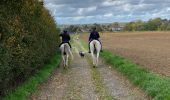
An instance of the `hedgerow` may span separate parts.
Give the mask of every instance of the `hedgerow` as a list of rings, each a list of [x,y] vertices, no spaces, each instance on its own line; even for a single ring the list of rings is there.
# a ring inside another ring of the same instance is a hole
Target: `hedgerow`
[[[0,96],[4,95],[15,88],[17,86],[25,80],[31,75],[38,71],[44,64],[48,63],[50,58],[51,58],[56,54],[57,46],[59,42],[59,38],[58,36],[59,30],[56,25],[54,20],[50,14],[49,11],[44,8],[42,4],[37,1],[39,0],[1,0],[0,7]]]

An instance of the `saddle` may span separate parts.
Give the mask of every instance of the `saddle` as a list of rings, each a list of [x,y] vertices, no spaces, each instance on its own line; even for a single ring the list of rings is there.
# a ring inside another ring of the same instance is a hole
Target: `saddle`
[[[94,40],[96,40],[100,42],[98,39],[94,39],[90,40],[89,44],[90,43]]]
[[[71,48],[70,44],[68,43],[70,42],[62,42],[59,46],[59,48],[62,44],[67,43],[70,47]]]
[[[69,45],[69,42],[62,42],[59,46],[60,48],[62,44],[67,43],[71,49],[70,43]],[[66,55],[65,47],[64,45],[64,50],[63,55]]]

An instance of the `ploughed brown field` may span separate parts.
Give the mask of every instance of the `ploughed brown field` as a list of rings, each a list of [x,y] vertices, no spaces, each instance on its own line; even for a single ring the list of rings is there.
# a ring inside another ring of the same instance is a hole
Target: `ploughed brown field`
[[[100,33],[103,46],[104,49],[107,49],[117,55],[119,55],[131,60],[132,61],[137,64],[148,69],[153,72],[156,73],[166,76],[170,76],[170,32],[122,32],[118,33]],[[81,36],[81,38],[87,41],[89,35],[85,34]]]

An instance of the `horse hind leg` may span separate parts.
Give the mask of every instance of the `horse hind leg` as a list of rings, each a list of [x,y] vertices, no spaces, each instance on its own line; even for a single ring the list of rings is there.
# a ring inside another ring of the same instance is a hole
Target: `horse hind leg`
[[[91,52],[92,62],[94,66],[94,55],[92,51],[93,50],[90,50]]]
[[[94,56],[93,61],[93,67],[96,67],[96,61]]]
[[[71,57],[71,61],[72,59],[73,61],[74,57],[72,53],[71,49],[68,50],[68,51]]]
[[[98,66],[98,62],[100,51],[101,48],[100,45],[97,45],[96,52],[96,66]]]
[[[93,62],[93,66],[96,67],[96,58],[94,54]]]
[[[66,63],[64,54],[63,56],[62,54],[63,62],[63,67],[65,67]]]
[[[69,55],[66,55],[66,66],[68,66],[68,61]]]
[[[99,53],[101,51],[98,51],[96,58],[96,66],[98,66],[98,65]]]
[[[94,47],[91,43],[90,45],[90,49],[93,62],[93,67],[95,67],[95,58],[94,51]]]

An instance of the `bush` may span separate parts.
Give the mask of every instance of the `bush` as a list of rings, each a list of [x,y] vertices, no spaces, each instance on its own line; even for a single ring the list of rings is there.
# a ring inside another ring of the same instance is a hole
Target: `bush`
[[[56,26],[55,22],[47,10],[36,0],[2,0],[0,6],[0,95],[4,95],[10,90],[15,88],[18,84],[22,82],[39,69],[46,63],[50,60],[49,59],[55,55],[58,43],[59,43],[59,36],[58,38],[59,29],[56,28]]]

